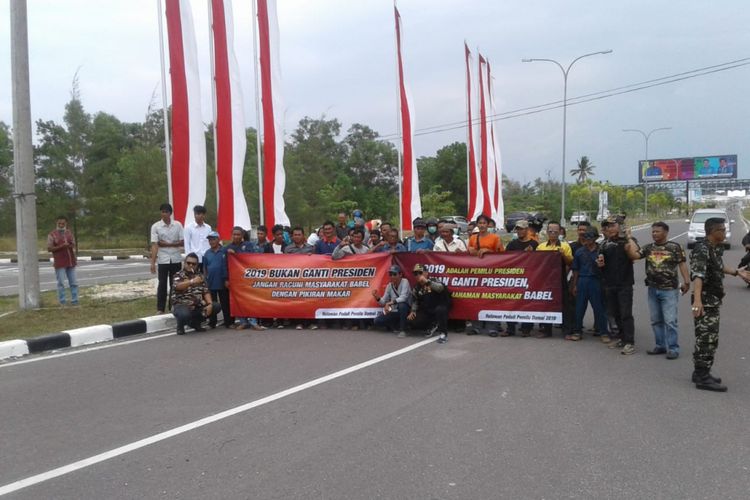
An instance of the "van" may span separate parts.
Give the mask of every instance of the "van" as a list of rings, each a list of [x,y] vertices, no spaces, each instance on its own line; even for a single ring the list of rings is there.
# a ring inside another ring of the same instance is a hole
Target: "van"
[[[692,249],[697,241],[703,240],[705,236],[704,222],[710,218],[720,218],[724,220],[727,228],[724,246],[728,250],[731,245],[731,225],[735,220],[730,220],[726,211],[722,209],[713,208],[711,209],[699,209],[694,212],[691,219],[686,219],[685,222],[689,224],[687,235],[687,245],[688,249]]]

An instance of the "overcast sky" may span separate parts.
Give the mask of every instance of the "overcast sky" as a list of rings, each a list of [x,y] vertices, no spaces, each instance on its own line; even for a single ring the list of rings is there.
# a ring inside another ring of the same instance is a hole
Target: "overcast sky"
[[[403,46],[406,72],[414,103],[416,129],[465,120],[463,39],[489,57],[493,68],[497,113],[501,113],[562,99],[562,72],[551,63],[522,63],[521,58],[552,58],[566,64],[581,54],[608,49],[614,53],[586,58],[575,64],[569,78],[569,98],[735,60],[750,57],[750,11],[746,0],[610,1],[506,0],[401,0],[399,6],[404,25]],[[160,66],[156,0],[28,0],[32,118],[61,120],[75,71],[80,67],[80,85],[84,106],[89,112],[106,111],[125,121],[142,121],[155,89],[160,106]],[[339,118],[345,130],[355,122],[367,124],[385,136],[396,131],[396,85],[393,10],[390,0],[278,0],[286,129],[291,131],[303,116]],[[644,138],[621,129],[674,128],[653,134],[648,148],[651,159],[738,153],[739,177],[750,177],[748,132],[750,65],[568,107],[568,169],[584,154],[596,165],[596,179],[628,184],[637,182],[637,161],[644,156]],[[537,177],[561,178],[562,110],[558,109],[496,122],[504,172],[515,180],[530,181]],[[234,0],[237,51],[244,83],[247,125],[255,127],[251,9],[249,1]],[[212,122],[207,0],[192,0],[202,75],[204,122]],[[9,2],[2,2],[0,13],[0,121],[11,122]],[[414,143],[418,155],[433,155],[442,146],[465,139],[465,128],[418,136]]]

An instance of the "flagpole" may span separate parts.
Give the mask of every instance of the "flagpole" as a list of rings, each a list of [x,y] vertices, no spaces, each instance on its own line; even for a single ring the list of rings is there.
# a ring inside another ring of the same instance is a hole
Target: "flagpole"
[[[166,168],[168,191],[169,204],[173,204],[173,195],[171,175],[171,151],[169,127],[167,100],[166,70],[164,48],[163,25],[163,18],[162,0],[157,0],[158,18],[160,55],[161,69],[162,99],[163,105],[163,115],[165,142]]]
[[[256,128],[256,146],[258,179],[259,205],[259,218],[260,224],[265,224],[263,183],[263,175],[261,151],[261,120],[260,113],[261,105],[259,76],[260,78],[260,67],[258,53],[258,20],[256,0],[252,0],[253,32],[253,45],[255,94]]]
[[[402,170],[403,140],[403,132],[401,124],[401,113],[402,109],[401,96],[401,81],[399,61],[400,49],[399,42],[400,20],[400,13],[394,17],[396,22],[395,38],[396,58],[395,56],[396,69],[397,91],[397,117],[398,152],[397,156],[398,162],[398,181],[399,197],[398,201],[399,211],[399,231],[400,239],[403,239],[403,227],[404,223],[403,218],[403,174]],[[397,11],[396,0],[394,0],[394,15]]]
[[[472,145],[470,142],[470,127],[473,126],[470,119],[466,131],[466,159],[467,167],[466,171],[467,179],[467,214],[471,205],[471,188],[470,184],[471,180],[470,173],[470,159],[469,150]],[[468,47],[464,39],[464,46],[465,64],[467,68],[466,80],[465,99],[467,110],[467,117],[471,116],[471,111],[470,106],[471,106],[469,94],[471,82],[469,73],[470,63]],[[472,218],[473,214],[469,213],[467,217]]]
[[[215,60],[214,45],[213,7],[212,0],[208,0],[209,47],[210,59],[211,81],[213,109],[213,132],[214,174],[215,180],[217,220],[216,230],[218,231],[218,208],[220,204],[218,174],[218,158],[217,135],[217,105]]]

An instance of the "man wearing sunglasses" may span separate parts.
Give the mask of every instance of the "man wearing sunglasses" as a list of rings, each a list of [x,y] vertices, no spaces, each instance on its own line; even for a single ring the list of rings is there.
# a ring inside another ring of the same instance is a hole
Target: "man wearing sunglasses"
[[[412,291],[411,311],[407,318],[413,329],[427,331],[426,337],[430,337],[437,332],[439,337],[437,342],[441,344],[447,342],[447,323],[451,302],[449,290],[442,282],[430,279],[428,273],[421,264],[415,264],[413,271],[416,283]]]
[[[199,258],[197,254],[191,252],[185,257],[183,269],[177,272],[174,277],[174,293],[172,299],[173,313],[177,321],[177,335],[185,335],[185,324],[198,331],[206,331],[201,325],[204,319],[214,316],[220,312],[221,308],[218,303],[214,303],[203,276],[198,271]]]
[[[377,290],[372,290],[372,295],[379,305],[383,306],[383,311],[374,320],[374,325],[378,327],[384,326],[395,330],[398,326],[397,337],[402,338],[406,338],[407,316],[410,312],[411,292],[411,288],[407,279],[405,279],[399,266],[393,265],[389,271],[389,282],[382,297],[379,295]]]

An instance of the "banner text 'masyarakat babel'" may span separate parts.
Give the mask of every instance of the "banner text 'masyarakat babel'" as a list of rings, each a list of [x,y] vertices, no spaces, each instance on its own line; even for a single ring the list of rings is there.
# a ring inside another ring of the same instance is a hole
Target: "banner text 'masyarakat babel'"
[[[411,271],[417,263],[422,264],[432,277],[448,285],[452,296],[451,319],[562,323],[561,256],[554,252],[487,254],[483,258],[434,252],[419,254],[399,253],[350,256],[336,262],[327,256],[252,254],[231,255],[229,259],[231,306],[233,316],[306,319],[373,318],[382,310],[371,295],[374,288],[381,296],[388,282],[388,269],[392,264],[399,265],[413,287],[416,281]]]

